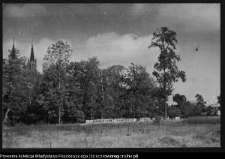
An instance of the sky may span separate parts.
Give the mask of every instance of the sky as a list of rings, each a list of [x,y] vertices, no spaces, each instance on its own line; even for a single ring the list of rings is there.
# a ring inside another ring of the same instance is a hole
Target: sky
[[[154,4],[148,3],[133,3],[119,4],[113,3],[109,4],[81,3],[61,4],[51,3],[53,4],[30,3],[22,4],[6,3],[2,5],[3,9],[3,58],[7,58],[9,53],[8,50],[12,49],[13,37],[15,47],[20,50],[20,56],[30,57],[31,47],[31,38],[33,38],[34,53],[37,60],[37,69],[42,72],[43,57],[47,54],[47,48],[58,41],[61,40],[68,43],[73,51],[70,61],[76,61],[87,60],[92,57],[97,56],[102,69],[114,65],[122,65],[126,67],[132,63],[146,67],[148,73],[153,77],[152,73],[154,69],[154,65],[157,61],[160,53],[158,48],[148,48],[151,42],[153,36],[153,32],[162,27],[167,27],[177,33],[176,54],[180,56],[181,61],[177,62],[178,68],[186,72],[187,79],[184,83],[180,80],[174,84],[174,89],[173,94],[179,93],[186,96],[189,101],[196,101],[195,94],[201,94],[206,101],[210,103],[217,102],[217,96],[220,95],[220,4],[216,3],[183,3],[179,4],[167,3]],[[169,101],[172,103],[172,96]]]

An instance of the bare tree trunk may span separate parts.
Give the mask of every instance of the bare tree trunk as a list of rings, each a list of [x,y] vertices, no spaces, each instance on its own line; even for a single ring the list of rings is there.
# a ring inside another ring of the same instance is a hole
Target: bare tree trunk
[[[60,103],[59,106],[59,126],[61,121],[60,120],[61,115],[60,112]],[[60,71],[59,73],[59,92],[60,90]]]
[[[29,101],[31,107],[31,98],[30,87],[29,89]]]
[[[166,99],[166,88],[165,75],[165,66],[166,62],[165,61],[165,56],[164,58],[164,65],[163,63],[164,69],[163,67],[164,72],[164,76],[163,81],[164,79],[164,86],[163,84],[164,88],[164,100],[165,114],[165,120],[167,117],[167,112]],[[165,51],[164,44],[164,39],[163,42],[163,53],[165,53],[166,49]]]
[[[102,76],[102,72],[100,72],[101,79],[102,93],[102,98],[103,100],[101,114],[101,119],[103,119],[103,115],[104,101],[104,94],[103,85]]]
[[[8,114],[10,110],[10,108],[7,108],[7,110],[4,117],[4,121],[2,122],[6,123],[8,118]]]
[[[165,95],[164,101],[165,113],[165,119],[167,119],[167,111],[166,98],[166,93]],[[164,90],[165,92],[165,89]]]
[[[165,62],[164,64],[164,100],[165,114],[165,120],[167,117],[167,112],[166,99],[166,89],[165,76]]]

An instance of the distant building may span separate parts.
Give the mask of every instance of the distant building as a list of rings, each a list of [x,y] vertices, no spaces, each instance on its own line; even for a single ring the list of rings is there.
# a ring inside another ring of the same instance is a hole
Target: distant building
[[[28,61],[27,65],[29,70],[30,70],[29,77],[28,88],[29,86],[29,96],[30,106],[33,100],[33,98],[35,91],[35,86],[37,81],[36,80],[37,74],[37,70],[36,65],[37,67],[37,61],[34,55],[33,40],[32,38],[31,45],[31,49],[30,60],[28,56]]]
[[[13,39],[13,45],[11,53],[9,56],[10,56],[14,59],[16,56],[16,50],[14,46],[14,37]]]
[[[36,63],[37,65],[37,61],[34,55],[33,43],[33,39],[32,38],[31,50],[30,61],[28,57],[28,65],[31,71],[32,70],[36,70],[36,65],[37,67]]]

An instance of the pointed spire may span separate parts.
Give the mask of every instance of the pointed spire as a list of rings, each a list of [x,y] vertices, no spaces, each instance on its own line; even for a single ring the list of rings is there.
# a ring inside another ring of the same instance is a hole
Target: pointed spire
[[[14,46],[14,36],[13,38],[13,45],[12,50],[9,56],[10,56],[14,59],[16,56],[16,50]]]
[[[30,62],[34,62],[34,56],[33,43],[33,38],[30,39],[32,40],[31,43],[32,43],[31,47],[31,51]]]
[[[14,36],[13,39],[13,49],[15,49],[14,44]]]

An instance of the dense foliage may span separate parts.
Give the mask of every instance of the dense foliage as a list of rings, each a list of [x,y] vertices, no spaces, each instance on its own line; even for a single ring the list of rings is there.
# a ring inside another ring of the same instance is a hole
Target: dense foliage
[[[32,69],[31,68],[24,57],[19,58],[19,50],[14,48],[9,51],[9,59],[3,59],[3,111],[4,121],[12,124],[19,123],[31,124],[38,123],[69,123],[82,122],[89,119],[105,118],[142,117],[150,116],[152,108],[154,105],[153,91],[157,88],[155,82],[146,71],[144,67],[133,64],[127,68],[120,65],[114,65],[102,70],[97,57],[90,58],[86,61],[74,62],[69,61],[72,51],[67,43],[60,41],[48,48],[47,53],[44,58],[43,73],[39,73],[36,68]]]

